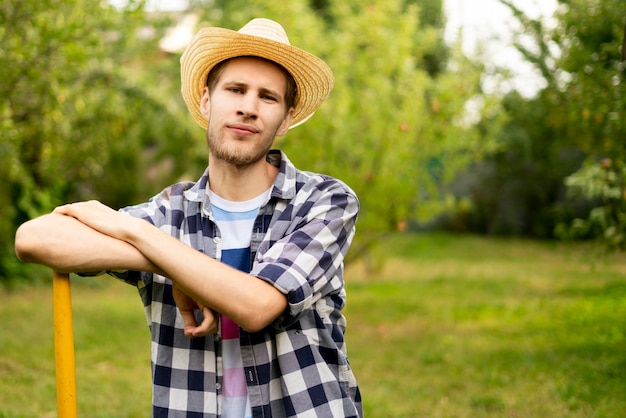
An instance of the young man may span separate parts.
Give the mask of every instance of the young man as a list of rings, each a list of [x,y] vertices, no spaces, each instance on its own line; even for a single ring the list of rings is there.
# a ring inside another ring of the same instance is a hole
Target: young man
[[[16,252],[23,261],[44,264],[60,271],[77,272],[107,271],[138,287],[152,336],[153,417],[362,417],[360,393],[348,360],[344,341],[345,319],[341,312],[345,302],[342,263],[353,237],[358,210],[357,196],[343,183],[331,177],[300,171],[279,151],[269,150],[275,137],[309,118],[331,91],[334,77],[322,60],[290,45],[282,26],[268,19],[254,19],[237,32],[219,28],[201,29],[181,58],[182,93],[192,116],[207,132],[209,166],[197,182],[174,184],[144,204],[116,211],[94,201],[66,205],[22,225],[16,235]]]

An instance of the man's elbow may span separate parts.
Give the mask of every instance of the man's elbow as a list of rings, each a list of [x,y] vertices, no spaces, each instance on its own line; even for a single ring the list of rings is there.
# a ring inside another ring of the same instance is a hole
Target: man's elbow
[[[262,307],[258,308],[252,312],[249,312],[241,323],[240,326],[248,332],[258,332],[270,325],[283,314],[287,307],[287,299],[281,293],[281,297],[276,300],[270,301],[265,301]]]
[[[50,249],[54,248],[57,243],[51,239],[54,235],[49,226],[58,224],[58,219],[54,218],[50,215],[44,215],[28,221],[19,226],[15,235],[14,247],[15,253],[18,259],[23,262],[30,263],[47,264],[43,261],[50,255]]]
[[[249,318],[244,321],[240,326],[247,332],[252,333],[257,332],[262,330],[273,322],[273,320],[264,316],[259,315],[259,316]]]
[[[32,229],[32,220],[21,225],[17,230],[15,236],[15,241],[14,245],[15,253],[18,259],[23,262],[30,263],[37,262],[37,249],[38,247]]]

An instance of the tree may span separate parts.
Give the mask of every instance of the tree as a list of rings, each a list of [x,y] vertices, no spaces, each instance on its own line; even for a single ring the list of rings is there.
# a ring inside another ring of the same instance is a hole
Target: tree
[[[336,29],[327,35],[327,60],[335,72],[336,86],[329,101],[308,124],[302,127],[306,140],[287,141],[286,147],[303,166],[311,166],[345,180],[357,192],[362,206],[355,248],[351,256],[360,256],[360,250],[367,250],[380,243],[387,232],[406,229],[407,225],[428,222],[455,204],[447,193],[447,186],[459,172],[490,148],[490,131],[483,131],[476,121],[468,119],[468,103],[472,103],[477,114],[497,121],[496,105],[480,92],[481,68],[466,60],[456,49],[449,64],[441,64],[442,72],[431,74],[427,63],[441,46],[441,28],[421,25],[419,9],[415,4],[407,5],[401,1],[377,1],[362,7],[358,1],[333,2],[332,14]]]
[[[263,16],[282,22],[293,43],[322,57],[334,70],[336,85],[331,97],[308,123],[291,131],[280,144],[299,167],[330,174],[343,180],[358,193],[362,206],[356,243],[350,255],[355,258],[376,245],[387,232],[406,228],[407,224],[425,222],[455,204],[445,189],[456,174],[490,149],[495,128],[501,120],[497,102],[480,91],[481,67],[464,58],[458,49],[447,51],[442,42],[441,0],[402,0],[342,1],[215,0],[190,2],[203,24],[237,29],[254,17]],[[198,173],[206,165],[204,141],[197,141],[200,130],[192,126],[178,92],[178,55],[157,58],[142,51],[156,51],[156,40],[140,40],[133,32],[142,24],[141,3],[131,3],[130,9],[118,11],[92,2],[66,1],[61,8],[34,6],[27,0],[17,5],[4,5],[2,20],[8,23],[2,39],[8,62],[19,62],[26,44],[32,47],[20,70],[10,74],[20,88],[4,92],[2,107],[3,123],[1,160],[10,181],[5,186],[15,205],[7,210],[4,236],[10,236],[18,223],[68,200],[96,198],[114,206],[145,198],[155,192],[132,181],[114,181],[124,176],[137,179],[155,159],[169,153],[173,168],[166,173],[170,180],[183,173]],[[10,243],[2,250],[6,260],[13,257]],[[35,68],[29,64],[34,60],[43,64]]]
[[[588,156],[587,162],[575,173],[565,180],[571,196],[597,203],[586,218],[578,218],[571,223],[570,228],[560,227],[562,237],[595,238],[608,250],[626,250],[626,140],[626,125],[623,118],[626,113],[626,62],[622,61],[620,48],[624,41],[626,3],[618,0],[599,0],[588,2],[577,0],[564,2],[560,16],[560,23],[553,38],[563,52],[558,64],[569,80],[562,90],[567,106],[572,136]]]
[[[546,86],[534,97],[526,99],[512,93],[505,98],[504,105],[509,117],[498,137],[499,151],[475,170],[477,180],[472,192],[475,210],[466,216],[465,224],[481,232],[522,235],[545,238],[561,237],[578,238],[606,237],[606,243],[616,249],[616,239],[623,247],[624,227],[622,212],[624,208],[623,195],[614,195],[622,175],[626,146],[626,126],[623,121],[626,92],[624,85],[625,63],[619,60],[626,14],[626,3],[618,0],[562,1],[551,20],[530,19],[511,0],[501,0],[520,22],[522,28],[516,36],[515,45],[528,62],[532,63],[544,79]],[[608,194],[598,190],[611,190]]]
[[[137,190],[145,185],[136,180],[148,162],[145,157],[147,145],[160,145],[158,129],[166,128],[183,143],[187,135],[183,125],[176,122],[172,107],[150,88],[142,84],[132,70],[148,44],[154,44],[154,40],[144,40],[136,36],[136,30],[144,23],[143,2],[133,3],[126,9],[118,10],[99,2],[74,0],[58,1],[36,1],[4,1],[0,5],[0,48],[3,52],[0,68],[0,123],[2,127],[0,134],[0,192],[9,203],[0,207],[0,282],[19,277],[20,266],[13,253],[13,237],[16,228],[22,221],[53,209],[56,205],[73,200],[97,198],[115,206],[136,198]]]
[[[453,206],[445,187],[462,170],[489,150],[495,127],[500,121],[497,102],[482,94],[480,88],[481,67],[464,58],[459,50],[449,51],[442,46],[443,20],[441,16],[441,1],[415,1],[389,0],[367,1],[346,0],[330,2],[316,2],[317,9],[312,9],[306,1],[279,2],[250,0],[243,9],[235,2],[220,2],[223,12],[209,14],[225,18],[212,23],[237,28],[254,16],[265,16],[278,20],[284,25],[292,43],[321,56],[332,67],[335,77],[335,87],[330,97],[307,123],[291,131],[280,144],[297,166],[339,177],[356,191],[362,204],[355,244],[348,257],[360,257],[381,241],[386,233],[406,228],[411,223],[426,222]],[[468,102],[477,116],[473,121],[468,116]],[[422,22],[423,15],[429,17],[428,25]],[[422,3],[428,13],[422,13]]]
[[[525,47],[518,41],[518,49],[539,68],[548,84],[537,100],[547,103],[546,122],[556,128],[561,143],[576,145],[588,160],[579,166],[579,170],[563,180],[571,197],[588,201],[599,205],[585,218],[578,218],[571,223],[569,228],[563,223],[557,229],[562,237],[597,237],[605,243],[606,248],[626,249],[626,190],[624,186],[624,174],[626,158],[626,126],[622,117],[626,113],[625,64],[619,51],[623,43],[626,3],[618,0],[596,0],[592,1],[574,0],[561,1],[555,17],[558,23],[553,29],[527,18],[508,1],[502,0],[518,17],[539,46],[537,52]],[[614,192],[621,187],[622,193]]]

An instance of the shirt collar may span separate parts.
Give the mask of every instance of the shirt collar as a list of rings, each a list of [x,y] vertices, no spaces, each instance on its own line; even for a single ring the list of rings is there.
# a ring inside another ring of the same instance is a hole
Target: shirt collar
[[[288,158],[285,153],[279,150],[270,150],[266,158],[271,164],[279,168],[279,172],[274,182],[271,196],[286,200],[291,200],[296,195],[296,168]],[[209,179],[208,176],[208,166],[198,181],[190,188],[184,192],[185,198],[189,201],[201,202],[206,200],[208,202]]]

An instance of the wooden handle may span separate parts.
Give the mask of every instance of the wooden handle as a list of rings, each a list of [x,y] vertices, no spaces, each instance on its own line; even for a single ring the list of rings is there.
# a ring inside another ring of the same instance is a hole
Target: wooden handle
[[[53,314],[56,378],[58,418],[77,418],[75,362],[71,294],[69,274],[53,272]]]

